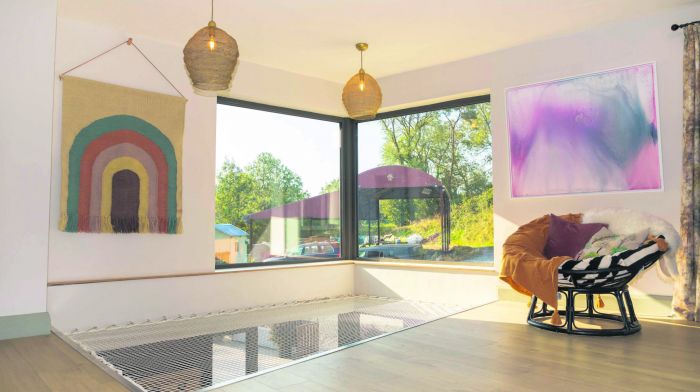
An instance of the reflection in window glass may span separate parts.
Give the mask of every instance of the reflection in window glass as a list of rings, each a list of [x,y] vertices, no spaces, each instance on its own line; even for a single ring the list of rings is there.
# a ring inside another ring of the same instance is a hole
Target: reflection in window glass
[[[492,159],[490,117],[490,102],[473,105],[396,117],[359,124],[358,144],[359,166],[358,184],[359,254],[361,258],[389,260],[415,260],[443,262],[493,263],[493,220]]]
[[[218,268],[238,264],[264,262],[284,262],[311,259],[340,258],[339,153],[340,128],[338,123],[317,120],[225,105],[217,105],[215,262]]]

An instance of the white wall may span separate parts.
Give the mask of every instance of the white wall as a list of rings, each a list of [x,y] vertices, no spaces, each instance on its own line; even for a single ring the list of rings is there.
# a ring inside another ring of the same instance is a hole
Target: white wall
[[[337,263],[332,265],[281,267],[269,270],[228,272],[199,276],[57,286],[49,287],[49,306],[53,327],[66,333],[74,329],[87,329],[95,326],[102,327],[114,324],[123,325],[129,322],[142,322],[149,318],[154,321],[164,317],[176,317],[180,314],[186,316],[196,314],[327,297],[353,294],[353,265],[348,263]]]
[[[518,226],[546,213],[580,212],[590,208],[607,206],[634,208],[658,215],[678,227],[680,212],[680,189],[682,102],[682,57],[683,33],[670,31],[671,24],[700,18],[700,4],[671,10],[648,17],[600,27],[573,35],[513,48],[478,57],[392,76],[380,79],[384,95],[384,106],[389,107],[486,89],[491,90],[493,142],[493,164],[496,261],[500,260],[502,243]],[[509,194],[509,174],[504,92],[507,87],[543,81],[641,63],[656,61],[658,77],[658,92],[664,185],[664,191],[512,199]],[[654,273],[649,273],[635,284],[637,289],[652,294],[671,295],[672,285],[661,282]]]
[[[231,90],[227,93],[222,95],[234,98],[272,105],[338,116],[347,116],[346,112],[341,99],[342,84],[289,72],[239,60],[239,64],[236,69]]]
[[[54,116],[53,168],[51,194],[49,257],[49,282],[212,271],[214,248],[214,197],[216,102],[215,97],[204,97],[194,94],[184,68],[182,57],[182,48],[144,37],[134,36],[134,41],[187,98],[183,156],[183,218],[184,230],[182,235],[142,234],[117,235],[103,234],[67,233],[59,231],[61,171],[60,161],[61,141],[61,105],[62,83],[56,79],[54,97],[56,108]],[[263,103],[306,109],[317,107],[319,112],[337,114],[342,108],[339,97],[334,94],[342,88],[330,82],[243,62],[236,71],[231,96]],[[71,75],[168,94],[177,94],[133,48],[124,46],[72,72]],[[60,73],[129,37],[128,32],[111,29],[61,17],[59,11],[56,44],[56,73]]]
[[[0,316],[46,312],[46,269],[47,263],[50,160],[54,50],[57,0],[25,0],[20,1],[3,2],[0,18],[0,35],[3,39],[3,53],[0,57],[0,73],[2,77],[2,92],[0,96],[0,201],[2,216],[0,223]]]
[[[424,267],[395,267],[383,265],[377,265],[357,264],[354,271],[354,288],[356,294],[372,295],[448,304],[462,305],[469,307],[481,305],[498,299],[498,278],[493,272],[485,271],[479,271],[451,270],[439,267],[428,268]]]

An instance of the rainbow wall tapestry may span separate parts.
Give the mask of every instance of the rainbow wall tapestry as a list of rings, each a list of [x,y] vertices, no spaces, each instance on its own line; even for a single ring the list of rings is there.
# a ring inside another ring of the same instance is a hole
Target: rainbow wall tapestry
[[[519,197],[582,193],[662,189],[662,179],[659,140],[659,132],[654,63],[634,66],[560,80],[512,88],[506,91],[507,118],[510,142],[510,159],[511,193],[513,197]]]
[[[182,229],[181,189],[182,185],[182,141],[184,126],[185,98],[133,89],[74,77],[65,77],[63,86],[62,117],[62,172],[60,229],[69,232],[142,233],[180,233]]]

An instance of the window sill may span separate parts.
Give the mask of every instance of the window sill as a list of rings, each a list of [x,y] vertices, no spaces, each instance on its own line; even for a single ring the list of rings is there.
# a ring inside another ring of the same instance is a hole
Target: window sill
[[[214,274],[236,273],[245,272],[260,271],[282,269],[302,268],[319,267],[343,265],[349,265],[354,263],[350,260],[331,260],[329,261],[296,262],[296,263],[268,265],[263,265],[246,267],[244,266],[236,268],[221,268],[215,270]]]
[[[358,265],[408,269],[423,269],[446,270],[464,272],[468,272],[497,275],[498,272],[494,266],[475,266],[446,264],[411,262],[378,261],[362,260],[355,260],[354,264]]]
[[[285,265],[283,264],[267,266],[260,266],[241,268],[218,269],[210,272],[190,273],[165,275],[122,277],[99,279],[92,279],[69,281],[62,281],[48,282],[48,287],[57,286],[84,284],[102,283],[126,281],[144,280],[153,279],[161,279],[202,276],[235,273],[241,273],[262,271],[282,269],[302,268],[323,267],[346,265],[352,265],[354,261],[346,260],[335,260],[331,261],[322,261],[307,263],[294,263]]]
[[[125,281],[187,277],[226,274],[245,273],[278,270],[305,268],[328,267],[346,265],[357,265],[389,268],[410,269],[426,269],[452,271],[458,272],[497,275],[498,273],[494,266],[469,266],[437,264],[413,262],[395,262],[360,260],[332,260],[307,263],[282,264],[267,266],[259,266],[240,268],[221,269],[209,272],[182,274],[128,277],[119,277],[115,278],[49,282],[48,287],[57,286],[83,284],[103,283]]]

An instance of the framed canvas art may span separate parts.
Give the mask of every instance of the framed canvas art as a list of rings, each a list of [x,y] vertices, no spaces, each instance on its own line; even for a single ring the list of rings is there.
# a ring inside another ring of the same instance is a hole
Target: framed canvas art
[[[654,190],[662,189],[662,179],[655,69],[655,64],[649,63],[552,81],[510,88],[506,90],[506,105],[510,152],[511,197],[525,197],[585,193]]]

